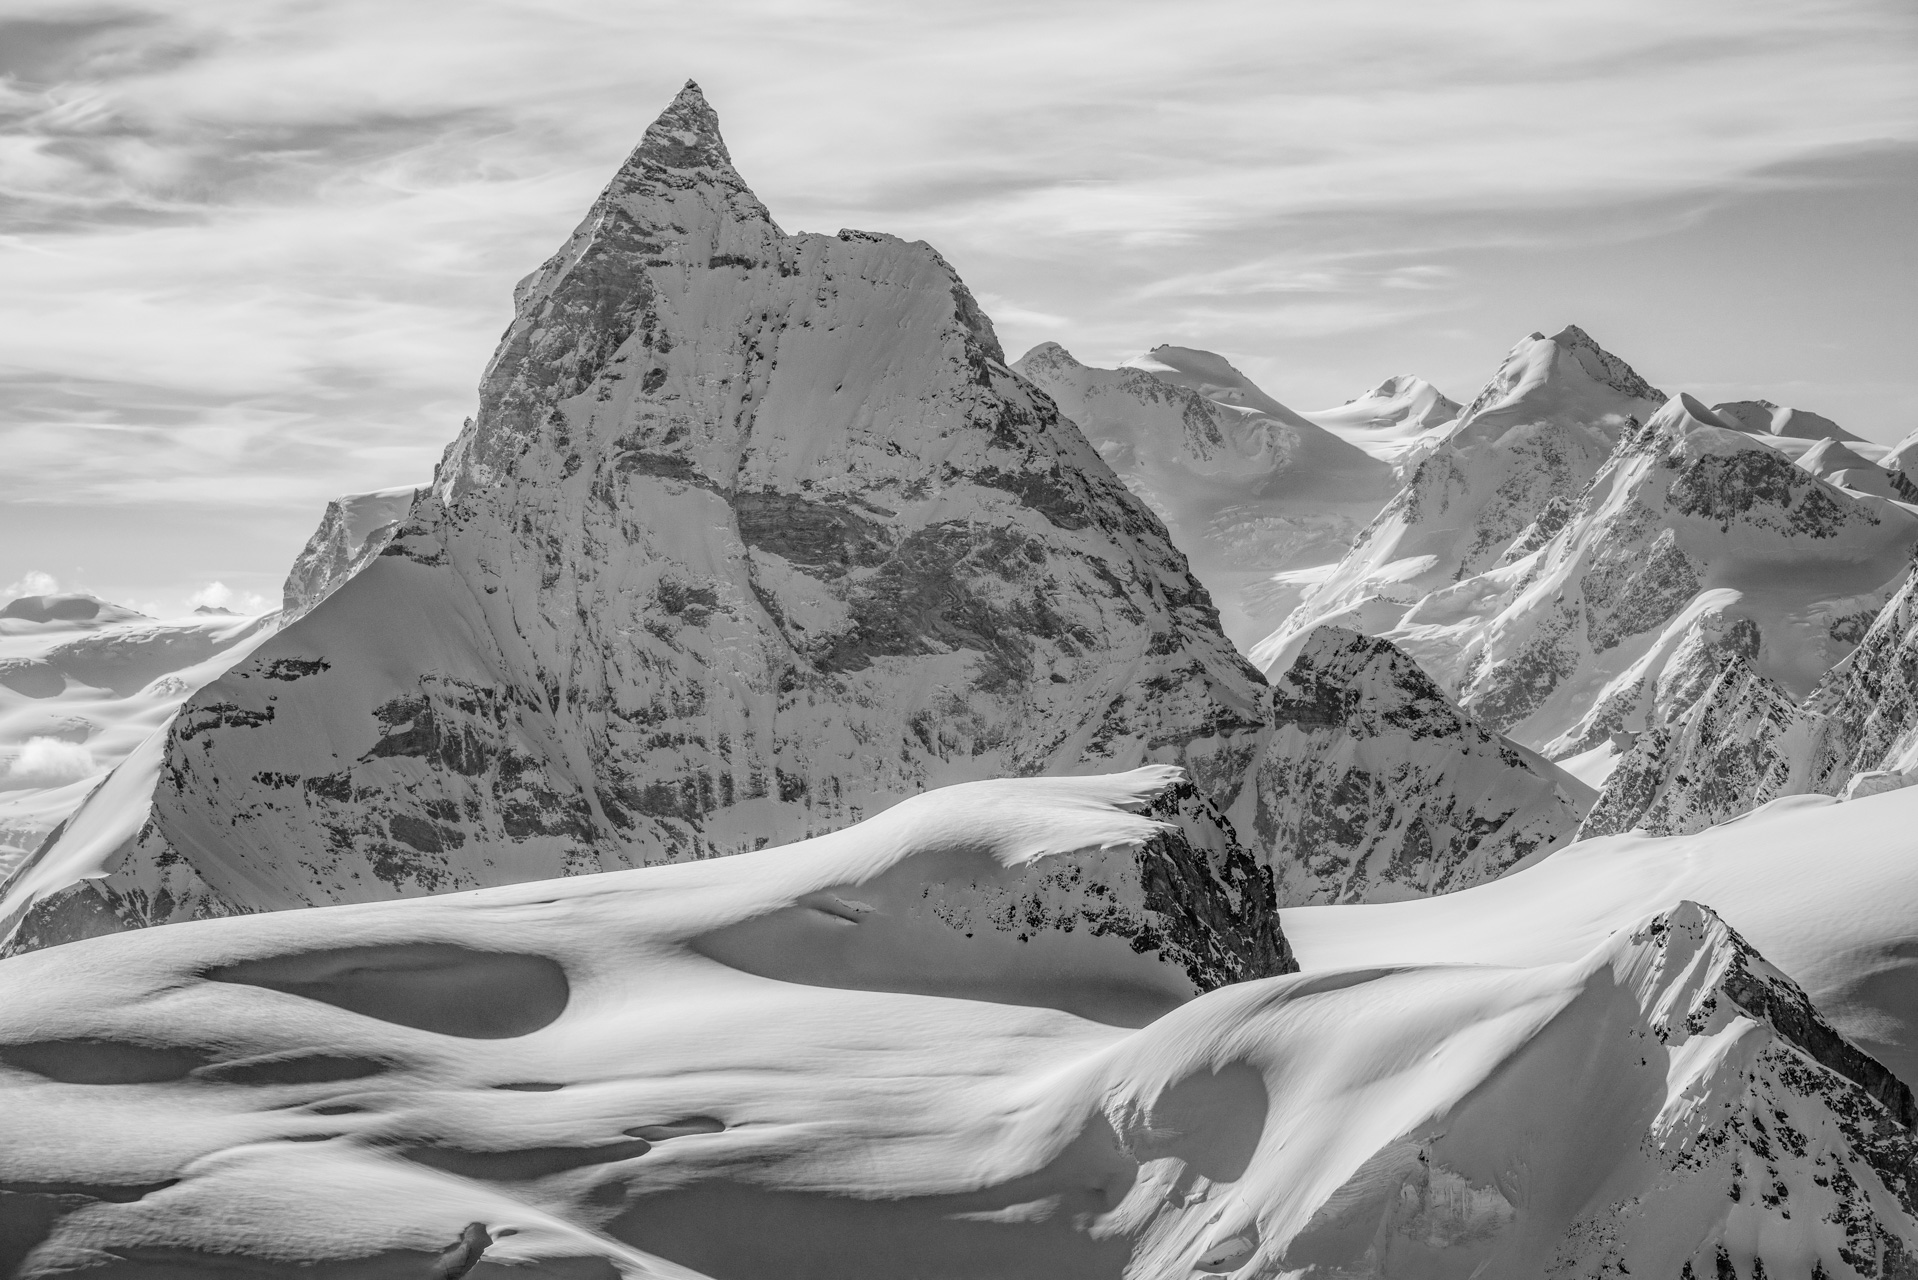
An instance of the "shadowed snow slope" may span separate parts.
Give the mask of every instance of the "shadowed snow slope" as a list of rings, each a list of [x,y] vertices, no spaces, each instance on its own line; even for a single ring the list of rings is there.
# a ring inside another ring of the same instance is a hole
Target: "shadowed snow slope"
[[[1155,923],[1150,904],[1116,894],[1105,929],[1063,925],[1047,905],[1062,879],[1110,883],[1170,832],[1133,812],[1170,779],[1163,769],[1113,777],[971,784],[911,800],[849,831],[760,854],[414,900],[226,919],[101,938],[0,961],[0,1236],[21,1276],[439,1276],[943,1278],[1379,1277],[1532,1280],[1542,1275],[1883,1277],[1915,1250],[1910,1091],[1837,1033],[1761,951],[1824,963],[1822,978],[1865,977],[1918,908],[1910,859],[1884,862],[1883,831],[1853,821],[1833,867],[1795,840],[1796,811],[1754,824],[1740,859],[1694,841],[1646,858],[1630,840],[1559,856],[1493,885],[1426,902],[1292,911],[1318,954],[1307,972],[1193,994],[1182,956],[1126,943],[1126,929]],[[1101,1011],[1118,992],[1135,1009],[1173,1008],[1137,1031],[1067,1010]],[[1882,988],[1848,987],[1855,1026]]]
[[[1223,630],[1242,649],[1268,634],[1297,604],[1304,586],[1297,571],[1334,562],[1395,490],[1390,467],[1308,421],[1209,399],[1161,355],[1210,370],[1216,360],[1217,377],[1204,385],[1217,391],[1221,379],[1244,400],[1269,401],[1227,363],[1207,353],[1160,347],[1141,363],[1110,370],[1082,365],[1057,343],[1044,343],[1012,366],[1047,394],[1082,431],[1126,485],[1161,517],[1220,609]]]
[[[160,621],[83,594],[21,597],[0,608],[0,882],[83,802],[106,774],[167,723],[183,699],[247,653],[274,629],[274,617],[206,616]]]
[[[1217,610],[1160,523],[1044,394],[1006,367],[989,323],[946,263],[928,246],[868,233],[785,235],[732,167],[711,108],[690,84],[653,126],[562,250],[516,289],[517,314],[482,380],[479,409],[385,548],[239,667],[194,698],[146,774],[151,807],[98,812],[38,858],[0,906],[0,924],[41,942],[192,916],[393,897],[732,853],[843,826],[929,786],[993,776],[1107,770],[1155,760],[1186,766],[1196,789],[1181,811],[1194,842],[1224,858],[1287,775],[1257,768],[1274,731],[1270,689],[1219,631]],[[1305,423],[1333,451],[1367,460]]]

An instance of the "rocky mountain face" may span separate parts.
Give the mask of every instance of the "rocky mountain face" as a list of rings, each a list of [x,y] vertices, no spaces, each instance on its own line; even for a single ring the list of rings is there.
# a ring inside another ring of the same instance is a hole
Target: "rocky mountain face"
[[[733,170],[710,108],[691,86],[656,123],[562,250],[518,287],[516,315],[481,383],[481,407],[379,555],[345,549],[362,566],[257,653],[186,706],[152,768],[150,809],[125,830],[108,814],[39,855],[32,885],[0,903],[16,947],[184,917],[390,897],[736,852],[849,824],[925,787],[989,776],[1107,770],[1153,760],[1184,765],[1194,783],[1179,820],[1222,879],[1261,812],[1283,812],[1287,771],[1259,767],[1276,733],[1271,691],[1221,633],[1213,604],[1160,523],[1046,395],[1006,366],[989,322],[947,264],[927,246],[865,232],[787,236]],[[1499,819],[1461,820],[1471,798],[1445,800],[1461,824],[1430,823],[1436,863]]]
[[[1630,424],[1644,421],[1666,398],[1574,326],[1550,338],[1535,333],[1512,349],[1498,372],[1453,425],[1431,440],[1400,490],[1363,532],[1333,572],[1311,592],[1286,623],[1254,649],[1253,661],[1268,672],[1289,661],[1293,649],[1315,625],[1332,624],[1384,635],[1423,597],[1493,567],[1523,533],[1542,540],[1605,461]]]
[[[421,486],[402,486],[361,494],[346,495],[328,502],[320,524],[294,562],[283,589],[283,621],[290,621],[307,612],[385,550],[421,490]]]
[[[1680,1276],[1739,1275],[1794,1274],[1807,1256],[1836,1255],[1829,1271],[1819,1260],[1810,1274],[1893,1275],[1909,1264],[1908,1243],[1918,1219],[1918,1143],[1912,1132],[1918,1109],[1906,1084],[1835,1032],[1792,980],[1767,961],[1708,907],[1686,901],[1616,941],[1599,972],[1635,1005],[1641,1042],[1668,1052],[1676,1069],[1653,1105],[1637,1110],[1645,1121],[1636,1194],[1619,1195],[1576,1219],[1553,1259],[1569,1275],[1629,1274],[1663,1251]],[[1732,1224],[1753,1217],[1766,1225],[1745,1237]],[[1640,1266],[1621,1265],[1636,1253]]]
[[[1304,589],[1299,571],[1336,560],[1395,489],[1390,466],[1279,406],[1218,356],[1161,346],[1137,363],[1110,370],[1082,365],[1057,343],[1044,343],[1011,366],[1047,394],[1080,429],[1126,485],[1162,519],[1219,608],[1225,635],[1243,650],[1271,631],[1297,604]]]
[[[1419,602],[1389,633],[1460,695],[1460,703],[1497,727],[1557,758],[1595,748],[1620,729],[1635,730],[1678,708],[1655,697],[1665,665],[1702,645],[1740,648],[1757,671],[1801,693],[1849,646],[1833,633],[1834,612],[1854,617],[1880,601],[1918,537],[1918,518],[1892,502],[1835,488],[1749,437],[1703,422],[1688,397],[1680,397],[1625,440],[1566,515],[1564,525],[1534,551],[1516,539],[1508,564]],[[1701,626],[1716,634],[1691,638]]]
[[[1457,707],[1408,656],[1384,640],[1323,626],[1310,633],[1291,666],[1274,680],[1275,735],[1260,765],[1260,804],[1251,830],[1279,876],[1281,900],[1290,903],[1391,900],[1440,893],[1496,878],[1527,856],[1558,844],[1593,801],[1589,789],[1552,765],[1491,732]]]
[[[1641,737],[1622,758],[1581,828],[1580,838],[1637,828],[1655,834],[1683,834],[1735,817],[1774,799],[1793,794],[1822,794],[1849,798],[1907,786],[1918,779],[1918,581],[1908,576],[1847,656],[1836,664],[1805,699],[1795,703],[1781,686],[1754,673],[1745,659],[1728,659],[1705,695],[1661,728]]]

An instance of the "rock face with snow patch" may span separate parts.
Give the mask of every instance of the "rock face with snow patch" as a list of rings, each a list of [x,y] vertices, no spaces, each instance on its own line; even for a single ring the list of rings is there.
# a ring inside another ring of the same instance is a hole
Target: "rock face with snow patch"
[[[1208,353],[1161,347],[1138,364],[1107,370],[1080,364],[1058,343],[1044,343],[1012,366],[1047,394],[1084,433],[1126,485],[1159,515],[1220,608],[1222,629],[1243,649],[1270,632],[1297,604],[1304,586],[1293,581],[1301,570],[1335,560],[1394,491],[1390,467],[1297,415],[1210,399],[1165,358],[1213,371],[1200,385],[1242,401],[1270,400],[1226,362]]]
[[[1423,600],[1389,633],[1459,691],[1462,705],[1554,757],[1586,750],[1627,724],[1615,723],[1625,705],[1657,675],[1641,658],[1684,635],[1671,629],[1710,592],[1724,592],[1716,607],[1738,619],[1747,658],[1758,671],[1803,688],[1820,675],[1830,648],[1800,643],[1792,628],[1819,614],[1820,603],[1846,590],[1868,592],[1894,576],[1918,533],[1918,519],[1889,501],[1841,491],[1812,477],[1775,451],[1699,419],[1681,397],[1624,442],[1584,493],[1556,536],[1511,564]]]
[[[403,486],[361,494],[346,495],[329,502],[319,525],[294,562],[284,586],[282,616],[286,622],[306,613],[382,552],[407,514],[420,491],[420,486]]]
[[[1532,853],[1552,847],[1592,802],[1588,789],[1537,756],[1515,747],[1461,712],[1414,662],[1386,641],[1324,626],[1311,633],[1291,667],[1273,683],[1277,732],[1259,768],[1266,780],[1252,831],[1279,875],[1281,900],[1288,903],[1389,900],[1445,892],[1495,878]]]
[[[1745,813],[1762,799],[1774,798],[1786,746],[1797,718],[1797,708],[1781,688],[1754,671],[1746,659],[1734,656],[1726,661],[1695,700],[1664,723],[1639,734],[1607,779],[1602,793],[1579,827],[1578,839],[1635,830],[1655,835],[1686,834]]]
[[[1909,576],[1872,622],[1853,651],[1834,666],[1802,702],[1794,703],[1782,689],[1742,666],[1728,666],[1708,696],[1665,731],[1643,736],[1619,765],[1581,829],[1583,836],[1639,828],[1656,834],[1685,833],[1736,816],[1784,795],[1817,794],[1851,797],[1910,785],[1918,773],[1918,581]]]
[[[1674,726],[1732,653],[1790,698],[1802,695],[1856,642],[1862,623],[1886,596],[1918,534],[1918,518],[1892,500],[1833,487],[1749,435],[1714,424],[1712,411],[1682,396],[1624,435],[1596,475],[1575,496],[1555,495],[1482,571],[1429,591],[1407,608],[1377,614],[1378,631],[1417,659],[1462,706],[1490,726],[1558,761],[1599,748],[1619,734],[1648,734],[1642,755],[1691,755],[1684,738],[1723,722],[1722,708],[1685,730]],[[1651,802],[1640,778],[1625,809]],[[1721,793],[1701,810],[1721,814],[1729,793]]]

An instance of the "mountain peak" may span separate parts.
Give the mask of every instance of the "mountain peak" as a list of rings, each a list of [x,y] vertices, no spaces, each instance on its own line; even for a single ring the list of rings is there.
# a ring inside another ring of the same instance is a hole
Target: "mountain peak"
[[[648,162],[671,169],[731,168],[731,161],[720,131],[718,118],[697,83],[689,79],[673,100],[649,127],[625,166],[629,169]]]
[[[1550,339],[1555,345],[1575,358],[1590,376],[1625,395],[1661,402],[1667,397],[1650,384],[1623,360],[1607,351],[1576,325],[1568,325]]]

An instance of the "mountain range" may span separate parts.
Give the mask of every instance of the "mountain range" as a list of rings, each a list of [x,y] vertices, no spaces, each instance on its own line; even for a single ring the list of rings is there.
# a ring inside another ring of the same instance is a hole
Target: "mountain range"
[[[0,1272],[25,1276],[890,1276],[1892,1278],[1918,1267],[1918,980],[1910,940],[1918,881],[1905,836],[1918,812],[1918,482],[1904,458],[1806,410],[1661,392],[1576,325],[1522,339],[1467,405],[1404,373],[1331,410],[1292,411],[1217,353],[1164,343],[1109,369],[1046,342],[1011,362],[973,294],[932,246],[865,231],[786,233],[735,169],[710,104],[690,82],[648,131],[561,247],[514,290],[515,314],[430,482],[341,497],[326,508],[272,615],[154,620],[85,595],[22,597],[0,612]]]

